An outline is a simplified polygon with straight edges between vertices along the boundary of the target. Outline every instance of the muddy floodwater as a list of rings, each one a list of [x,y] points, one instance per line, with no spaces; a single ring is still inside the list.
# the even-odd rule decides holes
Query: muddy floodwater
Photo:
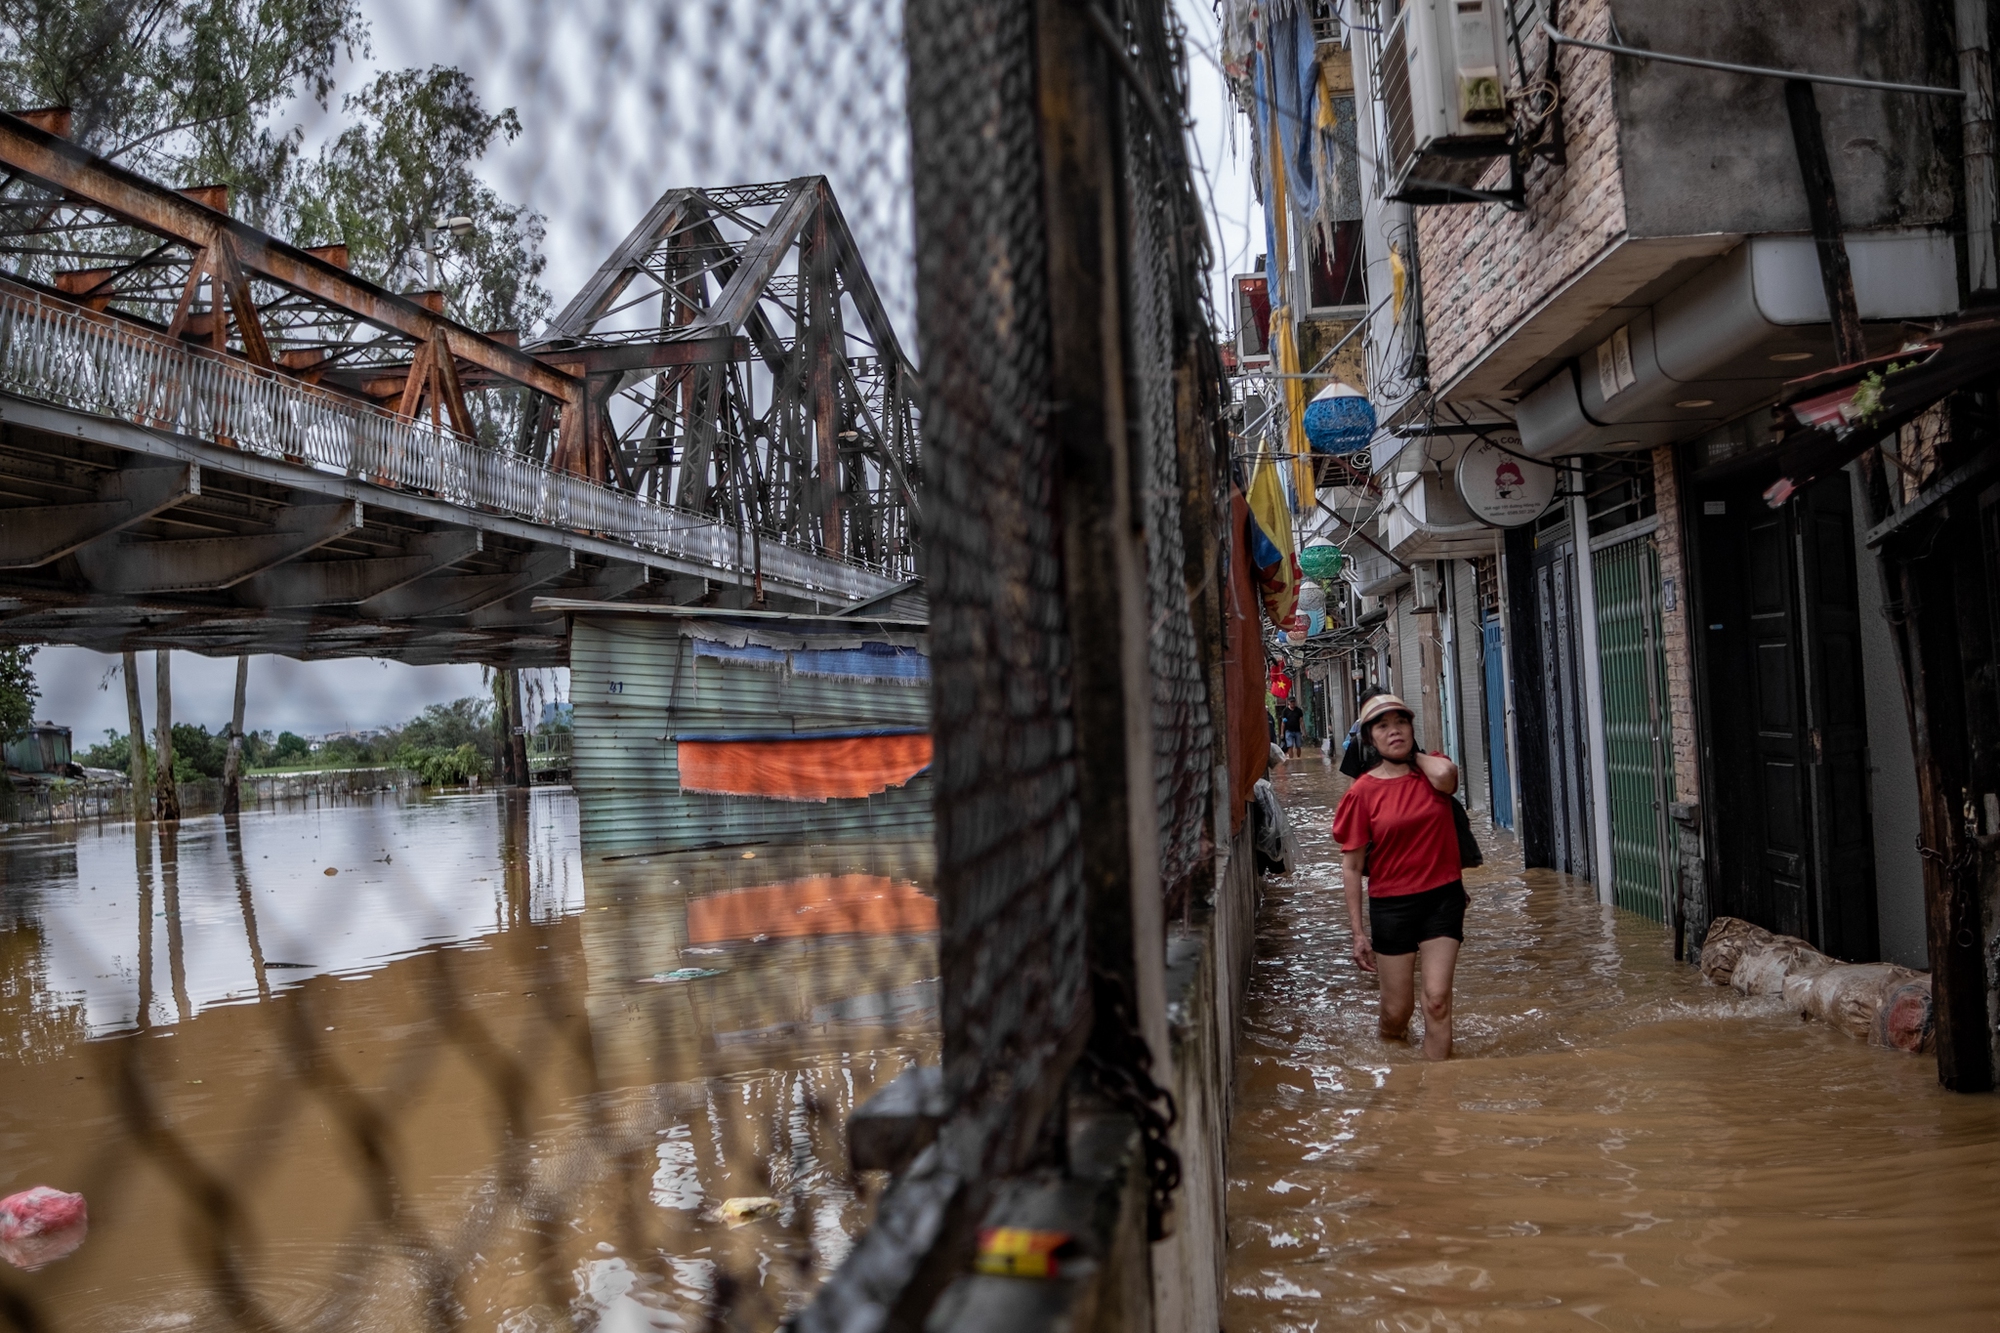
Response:
[[[1227,1331],[1258,1330],[1687,1329],[2000,1329],[2000,1098],[1941,1092],[1932,1060],[1871,1048],[1762,1000],[1704,985],[1655,924],[1597,905],[1591,888],[1546,871],[1523,872],[1509,840],[1494,839],[1486,866],[1467,875],[1472,901],[1456,987],[1456,1058],[1438,1065],[1376,1036],[1374,986],[1353,964],[1329,819],[1342,781],[1315,756],[1278,779],[1302,844],[1303,868],[1268,884],[1238,1077],[1240,1104],[1231,1140]]]
[[[152,829],[112,824],[0,833],[0,1195],[42,1184],[87,1195],[91,1229],[79,1251],[31,1272],[0,1266],[0,1308],[16,1300],[49,1330],[286,1329],[682,1329],[716,1319],[767,1329],[801,1303],[850,1248],[882,1180],[849,1172],[842,1128],[854,1105],[910,1064],[935,1058],[935,904],[924,894],[927,848],[770,846],[592,859],[578,847],[576,800],[562,790],[303,805]]]

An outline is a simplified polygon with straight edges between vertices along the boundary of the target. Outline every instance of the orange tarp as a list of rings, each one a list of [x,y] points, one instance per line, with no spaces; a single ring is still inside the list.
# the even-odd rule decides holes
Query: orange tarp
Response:
[[[764,937],[783,938],[853,934],[876,935],[920,933],[937,930],[937,903],[911,883],[896,883],[884,875],[817,876],[778,884],[725,892],[689,901],[687,909],[688,934],[691,943],[705,944]]]
[[[778,737],[738,740],[682,740],[677,743],[680,783],[683,790],[805,801],[864,797],[904,784],[931,763],[932,741],[928,734],[906,734],[828,737]]]

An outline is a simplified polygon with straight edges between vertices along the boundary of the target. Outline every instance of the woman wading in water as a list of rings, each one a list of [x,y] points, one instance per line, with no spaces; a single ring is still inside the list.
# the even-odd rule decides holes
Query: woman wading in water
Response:
[[[1457,767],[1446,758],[1417,751],[1410,708],[1392,693],[1368,700],[1358,721],[1360,739],[1378,759],[1352,785],[1337,807],[1332,830],[1342,849],[1343,886],[1354,936],[1353,953],[1363,970],[1380,974],[1380,1034],[1387,1040],[1405,1040],[1414,1007],[1415,975],[1420,957],[1425,1021],[1423,1052],[1427,1059],[1444,1060],[1451,1052],[1452,983],[1468,898],[1462,883],[1459,845],[1450,802],[1459,781]],[[1368,911],[1365,919],[1361,902],[1365,875]]]

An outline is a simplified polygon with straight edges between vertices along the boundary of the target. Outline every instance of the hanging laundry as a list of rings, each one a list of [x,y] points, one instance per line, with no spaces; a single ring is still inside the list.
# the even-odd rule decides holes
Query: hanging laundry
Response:
[[[1296,555],[1290,509],[1275,462],[1267,457],[1257,465],[1247,499],[1250,509],[1249,552],[1267,617],[1275,627],[1288,628],[1297,611],[1297,594],[1303,578]]]

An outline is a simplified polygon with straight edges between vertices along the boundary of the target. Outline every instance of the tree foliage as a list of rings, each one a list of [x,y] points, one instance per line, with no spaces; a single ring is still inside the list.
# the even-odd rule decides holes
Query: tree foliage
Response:
[[[18,735],[32,723],[34,710],[40,693],[32,668],[32,660],[37,650],[33,647],[0,647],[0,739],[10,739]]]
[[[367,32],[359,0],[0,0],[0,95],[11,109],[66,104],[73,112],[72,139],[172,185],[226,184],[235,215],[302,245],[346,244],[352,271],[398,291],[431,287],[426,244],[437,252],[438,281],[451,316],[480,330],[532,330],[550,304],[541,283],[544,225],[540,214],[500,198],[474,171],[487,152],[522,133],[514,109],[486,110],[469,75],[449,67],[385,71],[339,101],[346,126],[313,154],[300,129],[278,130],[273,122],[302,96],[328,107],[340,55],[366,52]],[[510,404],[473,402],[482,437],[498,442]],[[438,231],[441,219],[469,218],[469,227]]]
[[[458,69],[434,66],[427,70],[387,71],[343,99],[343,111],[355,120],[300,174],[294,188],[297,236],[302,244],[346,243],[354,268],[393,288],[430,288],[428,245],[437,252],[437,284],[453,316],[477,328],[527,330],[545,314],[549,296],[541,289],[543,223],[540,215],[500,199],[472,170],[494,144],[512,141],[523,129],[513,108],[487,112],[470,77]],[[438,231],[436,224],[453,216],[471,219],[470,229]]]
[[[324,106],[333,90],[335,65],[341,54],[365,54],[367,34],[359,0],[0,0],[0,87],[12,107],[68,106],[73,112],[72,138],[87,147],[173,185],[227,184],[239,215],[259,224],[271,221],[300,158],[301,134],[275,131],[270,119],[302,94]]]
[[[244,739],[245,770],[393,766],[415,772],[425,785],[459,785],[492,772],[496,755],[491,701],[470,695],[447,704],[431,704],[404,725],[367,736],[340,736],[315,746],[294,732],[248,732]],[[174,723],[175,780],[183,782],[221,777],[228,747],[226,726],[211,732],[206,726]],[[129,736],[107,728],[105,740],[76,757],[86,767],[125,771],[129,759]]]

